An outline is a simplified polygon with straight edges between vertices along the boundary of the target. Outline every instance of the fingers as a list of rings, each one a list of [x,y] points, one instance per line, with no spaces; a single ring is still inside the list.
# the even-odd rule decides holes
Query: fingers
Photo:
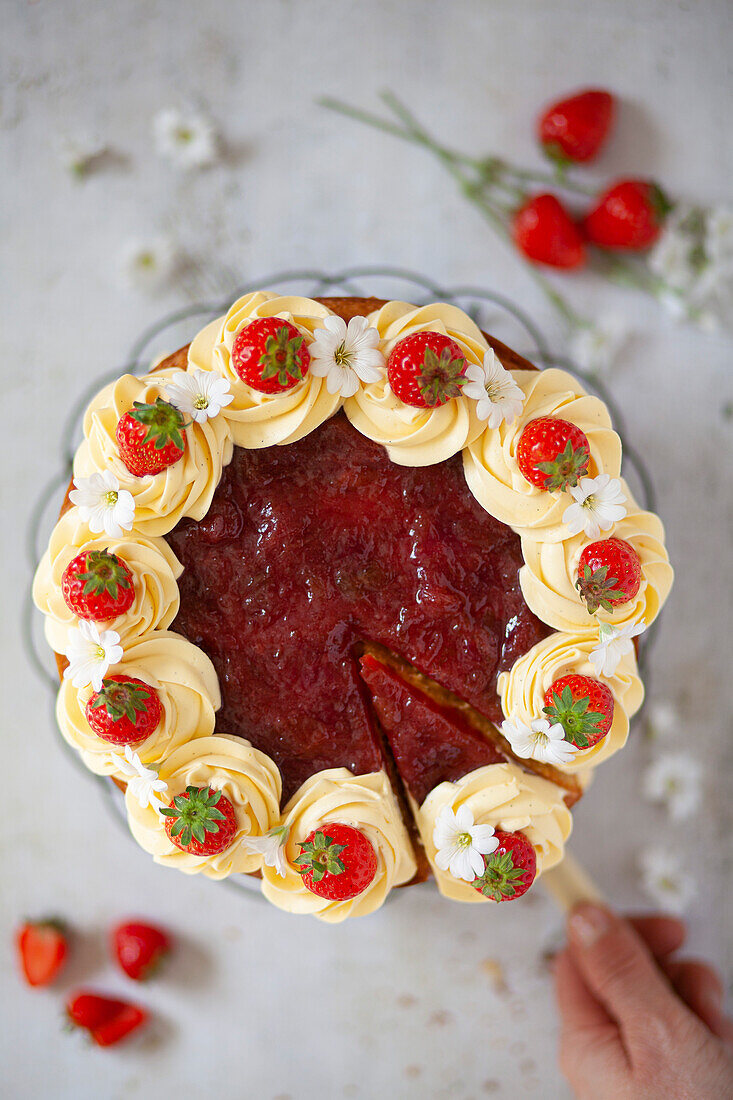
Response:
[[[560,1066],[578,1094],[599,1096],[598,1081],[602,1079],[607,1086],[609,1095],[620,1095],[622,1086],[629,1073],[628,1062],[617,1027],[604,1008],[594,997],[584,982],[567,948],[557,956],[554,963],[554,974],[556,998],[561,1019],[560,1044]]]
[[[690,1017],[655,963],[644,941],[630,924],[598,905],[583,903],[574,909],[569,921],[569,949],[572,959],[589,991],[618,1023],[627,1048],[633,1056],[634,1046],[641,1034],[647,1042],[652,1033],[659,1048],[673,1046],[675,1034]]]
[[[723,1013],[724,986],[717,972],[705,963],[695,960],[681,960],[665,962],[665,971],[677,993],[710,1030],[728,1043],[733,1043],[733,1023]]]
[[[629,916],[627,919],[644,941],[649,950],[655,958],[660,959],[671,954],[682,946],[685,940],[687,931],[685,923],[677,918],[662,914],[648,914],[636,916]]]

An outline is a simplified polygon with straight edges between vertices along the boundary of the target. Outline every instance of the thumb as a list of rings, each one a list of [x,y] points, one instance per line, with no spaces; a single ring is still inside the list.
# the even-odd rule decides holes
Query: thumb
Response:
[[[657,1040],[666,1044],[679,1026],[684,1024],[687,1012],[658,968],[645,943],[631,925],[600,905],[583,903],[573,910],[569,920],[569,945],[572,957],[590,990],[618,1023],[629,1048],[633,1048],[637,1037],[642,1034],[649,1040],[655,1031]]]

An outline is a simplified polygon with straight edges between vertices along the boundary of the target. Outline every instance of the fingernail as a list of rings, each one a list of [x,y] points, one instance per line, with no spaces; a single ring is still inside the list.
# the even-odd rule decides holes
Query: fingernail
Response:
[[[581,947],[588,947],[592,945],[611,928],[610,914],[600,906],[588,902],[584,902],[577,906],[572,913],[569,920],[569,930],[572,937]]]

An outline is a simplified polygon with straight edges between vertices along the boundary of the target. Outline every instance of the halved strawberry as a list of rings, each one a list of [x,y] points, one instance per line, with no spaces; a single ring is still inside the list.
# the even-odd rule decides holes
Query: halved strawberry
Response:
[[[335,901],[349,900],[361,894],[374,879],[377,869],[377,858],[372,844],[362,832],[352,826],[335,822],[326,824],[311,832],[300,845],[302,853],[294,860],[308,890],[320,897]]]
[[[603,739],[611,728],[614,712],[614,697],[608,686],[593,678],[576,674],[569,674],[554,681],[546,693],[544,699],[544,712],[552,722],[559,722],[565,730],[565,739],[581,748],[591,747]]]
[[[61,584],[62,595],[69,609],[80,618],[96,621],[108,620],[125,613],[134,602],[135,594],[133,576],[128,566],[120,557],[105,550],[83,551],[71,561],[64,571]]]
[[[162,714],[162,707],[157,691],[140,679],[121,674],[103,679],[102,691],[93,693],[86,704],[85,715],[92,730],[102,739],[113,744],[122,745],[137,743],[147,738],[158,727]]]
[[[79,991],[71,996],[67,1002],[66,1014],[70,1023],[87,1031],[97,1045],[104,1047],[114,1045],[146,1022],[148,1018],[147,1011],[136,1005],[122,1000],[105,997],[90,991]]]
[[[496,830],[494,835],[499,841],[499,846],[492,854],[484,856],[485,869],[481,875],[474,879],[471,885],[486,897],[498,902],[517,899],[528,891],[536,876],[536,851],[528,839],[522,832],[507,832]]]
[[[591,543],[585,547],[580,555],[576,587],[590,614],[595,614],[599,607],[609,611],[632,600],[638,592],[642,576],[640,559],[636,551],[627,541],[617,538],[609,538]]]
[[[441,406],[459,395],[465,382],[466,361],[460,346],[445,334],[422,330],[397,342],[390,354],[387,367],[388,380],[394,394],[407,405],[420,408]]]
[[[16,944],[24,977],[29,985],[35,987],[48,985],[53,981],[65,962],[68,951],[68,941],[64,924],[56,918],[48,918],[36,921],[27,921],[16,931]]]
[[[545,416],[528,422],[521,433],[516,450],[516,460],[522,475],[532,484],[545,491],[564,491],[570,486],[576,486],[580,478],[587,474],[590,457],[590,447],[586,434],[573,423],[557,417]]]
[[[145,980],[156,970],[163,957],[170,949],[170,939],[164,931],[154,926],[138,921],[131,921],[119,925],[112,932],[112,948],[114,956],[125,973],[134,980]]]
[[[157,474],[181,459],[185,451],[186,438],[183,430],[186,426],[183,414],[170,403],[158,397],[155,402],[149,404],[134,402],[133,408],[118,421],[116,435],[120,456],[130,473],[139,477]]]
[[[295,325],[285,320],[273,317],[255,319],[240,330],[234,340],[231,355],[232,365],[241,379],[253,388],[264,393],[279,393],[290,389],[306,376],[310,363],[310,354],[305,344],[304,338]]]
[[[183,794],[175,796],[169,806],[160,811],[165,818],[165,830],[172,843],[180,849],[196,856],[209,856],[221,853],[232,844],[238,826],[233,805],[221,792],[210,787],[188,786]]]

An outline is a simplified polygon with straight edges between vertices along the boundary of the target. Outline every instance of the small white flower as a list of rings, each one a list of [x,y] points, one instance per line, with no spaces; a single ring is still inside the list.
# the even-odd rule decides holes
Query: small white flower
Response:
[[[208,419],[217,416],[222,408],[230,404],[234,399],[229,382],[215,372],[197,369],[191,372],[177,371],[172,375],[172,381],[166,385],[166,393],[170,401],[177,409],[197,422],[202,423]]]
[[[69,629],[67,641],[66,654],[69,663],[64,672],[64,679],[70,679],[74,687],[83,688],[90,684],[96,692],[101,691],[103,679],[111,665],[118,663],[122,659],[123,649],[119,644],[120,636],[116,631],[110,630],[100,631],[96,624],[87,620],[80,620],[78,628]]]
[[[378,347],[379,334],[377,329],[369,325],[365,317],[359,316],[352,318],[347,325],[341,317],[329,316],[323,320],[324,327],[315,330],[314,339],[308,348],[311,358],[310,371],[315,377],[326,377],[326,388],[330,394],[339,394],[345,398],[353,396],[359,390],[359,381],[367,383],[378,381],[383,375],[386,360]]]
[[[185,113],[173,108],[158,111],[153,120],[153,130],[158,153],[176,166],[185,170],[207,167],[215,162],[219,153],[219,139],[211,120],[199,112]]]
[[[262,854],[264,864],[275,868],[280,877],[286,877],[288,866],[285,850],[285,846],[288,838],[289,826],[279,826],[272,829],[262,837],[244,836],[240,842],[243,849],[250,852]]]
[[[733,207],[720,205],[712,208],[707,212],[705,219],[705,250],[712,264],[730,272],[733,267]]]
[[[599,620],[599,636],[598,643],[590,653],[589,658],[597,675],[609,677],[614,674],[622,657],[633,650],[633,638],[643,633],[646,628],[645,621],[639,621],[617,626]]]
[[[639,856],[639,864],[643,888],[652,899],[666,909],[679,913],[685,910],[694,893],[695,881],[685,870],[679,856],[674,852],[651,848],[642,851]]]
[[[619,354],[629,335],[628,325],[620,318],[613,315],[600,319],[596,322],[582,325],[575,328],[569,337],[569,351],[570,357],[580,369],[587,372],[599,374],[608,370]]]
[[[673,820],[684,820],[693,815],[700,805],[702,785],[702,770],[698,761],[687,753],[680,752],[661,755],[646,771],[643,782],[643,794],[650,801],[664,804]]]
[[[86,478],[74,478],[74,488],[69,495],[70,502],[78,507],[82,520],[87,523],[91,532],[96,533],[104,532],[111,537],[119,538],[133,527],[135,508],[134,498],[128,490],[122,490],[118,479],[109,469],[102,472],[96,472]]]
[[[668,735],[674,732],[679,726],[679,716],[676,708],[667,700],[649,701],[645,709],[645,715],[649,730],[650,736],[655,737]]]
[[[122,274],[127,284],[134,289],[154,294],[164,288],[172,278],[180,255],[173,243],[167,237],[158,237],[147,241],[135,241],[128,244],[122,252],[121,261]]]
[[[531,758],[541,762],[556,765],[563,765],[571,762],[578,749],[577,745],[565,740],[565,732],[561,723],[551,723],[549,719],[543,718],[534,719],[529,725],[517,718],[503,720],[501,729],[516,755],[524,759]]]
[[[483,873],[485,868],[484,856],[492,853],[499,847],[499,840],[495,837],[493,827],[487,824],[474,824],[474,818],[470,808],[464,805],[455,812],[449,807],[444,807],[437,818],[433,834],[433,842],[436,848],[435,863],[442,870],[446,870],[455,877],[470,882]]]
[[[608,530],[628,513],[624,505],[627,498],[622,491],[620,481],[603,472],[595,478],[580,478],[578,485],[567,487],[575,502],[566,509],[562,517],[572,536],[583,531],[589,539],[598,539],[602,531]]]
[[[159,779],[157,769],[145,767],[138,754],[127,744],[124,750],[124,755],[117,755],[116,763],[119,770],[126,780],[128,789],[133,797],[136,798],[141,808],[152,807],[158,814],[166,804],[159,796],[167,791],[167,785],[163,780]]]
[[[72,135],[66,135],[62,137],[59,146],[59,155],[64,166],[70,173],[78,179],[82,179],[89,174],[108,151],[107,145],[96,135],[88,133]]]
[[[462,387],[462,395],[476,401],[476,414],[479,419],[486,420],[489,429],[497,429],[504,420],[509,424],[521,413],[525,396],[511,374],[503,365],[491,348],[485,353],[482,366],[471,362],[466,369],[465,375],[469,382]]]

